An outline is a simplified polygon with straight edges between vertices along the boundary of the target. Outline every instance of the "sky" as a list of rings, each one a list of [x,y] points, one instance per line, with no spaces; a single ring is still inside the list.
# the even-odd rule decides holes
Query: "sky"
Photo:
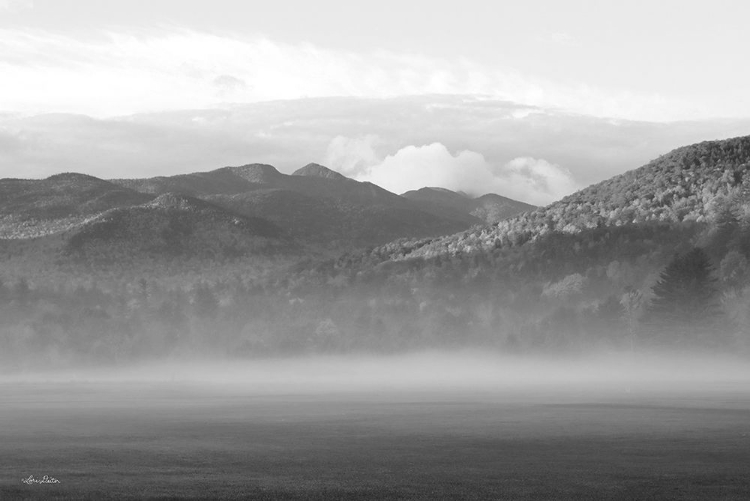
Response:
[[[685,2],[525,1],[438,3],[418,0],[366,2],[280,0],[262,3],[233,0],[0,0],[0,177],[42,177],[65,170],[83,171],[106,178],[172,174],[263,160],[288,173],[310,161],[323,163],[356,179],[373,181],[397,193],[431,184],[478,194],[487,189],[538,204],[548,203],[579,188],[641,164],[684,143],[750,133],[750,65],[744,64],[750,33],[743,24],[750,16],[750,3],[742,1]],[[202,144],[201,153],[185,153]]]

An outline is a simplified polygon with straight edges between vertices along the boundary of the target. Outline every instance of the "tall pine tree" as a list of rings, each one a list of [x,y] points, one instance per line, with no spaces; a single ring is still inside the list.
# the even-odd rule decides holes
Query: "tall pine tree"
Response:
[[[649,305],[645,320],[651,326],[668,335],[683,334],[682,339],[692,336],[710,334],[710,330],[716,325],[721,312],[718,300],[718,292],[716,286],[717,279],[713,275],[713,268],[707,254],[701,249],[697,247],[683,255],[676,255],[661,274],[659,279],[652,290],[654,296]]]

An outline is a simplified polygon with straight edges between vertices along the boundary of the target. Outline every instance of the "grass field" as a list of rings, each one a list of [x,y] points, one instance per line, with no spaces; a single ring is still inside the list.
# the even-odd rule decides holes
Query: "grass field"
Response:
[[[59,383],[0,383],[0,499],[349,499],[750,499],[750,389],[745,382],[692,384],[584,385],[567,382],[482,390],[405,388],[322,391],[258,391],[231,386],[160,382],[75,382]],[[60,484],[23,484],[28,475],[55,477]]]

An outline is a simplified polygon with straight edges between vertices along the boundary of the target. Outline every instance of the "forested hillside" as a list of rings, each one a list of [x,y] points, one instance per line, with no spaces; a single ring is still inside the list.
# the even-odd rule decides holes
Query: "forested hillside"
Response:
[[[680,148],[637,169],[585,189],[551,205],[490,225],[480,225],[446,237],[408,238],[349,252],[324,262],[312,258],[285,269],[271,267],[259,272],[248,259],[221,263],[211,272],[193,272],[207,263],[205,256],[184,263],[173,270],[179,281],[122,268],[104,281],[91,277],[68,286],[14,276],[0,285],[0,328],[5,364],[21,364],[31,356],[58,363],[128,360],[185,354],[248,356],[289,353],[355,351],[390,352],[431,347],[479,346],[505,352],[538,353],[580,353],[596,350],[721,350],[750,355],[750,136]],[[161,214],[165,228],[184,228],[167,215],[178,209],[207,213],[217,246],[227,245],[222,228],[235,223],[221,216],[235,195],[226,194],[223,207],[187,198],[160,198],[141,209],[147,214]],[[114,219],[87,223],[92,235],[80,236],[84,252],[95,252],[98,234],[117,230],[126,249],[138,219]],[[240,226],[272,247],[273,238],[282,238],[268,219],[242,221]],[[180,240],[180,229],[167,241],[159,231],[144,241],[174,249],[192,249]],[[22,247],[6,247],[5,262],[23,259]],[[328,173],[312,166],[307,174]]]
[[[710,223],[715,221],[718,214],[725,210],[745,214],[750,190],[750,136],[722,141],[706,142],[674,150],[642,167],[584,189],[546,207],[500,222],[495,225],[430,241],[414,253],[414,257],[474,250],[479,247],[486,248],[518,245],[549,233],[578,234],[588,229],[633,224],[662,222],[671,223]]]
[[[640,168],[585,189],[547,207],[491,225],[440,238],[397,241],[362,252],[348,254],[322,265],[300,269],[288,288],[290,293],[316,305],[314,312],[328,311],[331,320],[345,332],[370,333],[377,339],[389,338],[396,345],[483,343],[506,349],[537,350],[576,350],[585,347],[647,346],[714,347],[748,347],[750,330],[747,261],[750,256],[750,136],[723,141],[706,142],[673,151]],[[709,324],[690,325],[675,320],[667,328],[654,312],[655,288],[663,269],[697,247],[703,251],[710,280],[698,294],[718,306]],[[320,289],[327,290],[331,297],[320,302]]]
[[[87,218],[113,208],[133,206],[148,202],[152,197],[91,176],[73,173],[65,173],[52,176],[43,180],[7,179],[0,180],[0,239],[17,238],[32,238],[59,232],[81,223]]]

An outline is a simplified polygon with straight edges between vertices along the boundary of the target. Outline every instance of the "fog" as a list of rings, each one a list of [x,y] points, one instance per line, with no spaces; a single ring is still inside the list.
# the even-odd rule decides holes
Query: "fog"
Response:
[[[638,352],[579,357],[506,356],[476,350],[416,352],[392,356],[350,355],[221,360],[180,360],[109,368],[14,372],[0,376],[0,469],[15,485],[0,478],[0,498],[71,499],[141,499],[147,497],[238,499],[550,499],[621,499],[646,498],[745,499],[748,491],[746,466],[750,458],[750,364],[738,358],[700,353],[673,355]],[[19,484],[19,479],[40,479],[47,475],[60,483],[48,486]]]
[[[380,392],[414,390],[442,391],[526,389],[537,387],[576,389],[610,387],[625,391],[641,388],[694,388],[704,385],[750,383],[750,365],[746,360],[727,355],[699,354],[627,353],[558,358],[547,356],[510,356],[470,350],[455,352],[433,351],[387,356],[362,355],[310,356],[241,360],[176,360],[146,363],[115,368],[95,368],[16,372],[0,375],[0,384],[39,383],[65,384],[70,383],[144,383],[185,385],[240,392],[286,394],[332,392]]]

